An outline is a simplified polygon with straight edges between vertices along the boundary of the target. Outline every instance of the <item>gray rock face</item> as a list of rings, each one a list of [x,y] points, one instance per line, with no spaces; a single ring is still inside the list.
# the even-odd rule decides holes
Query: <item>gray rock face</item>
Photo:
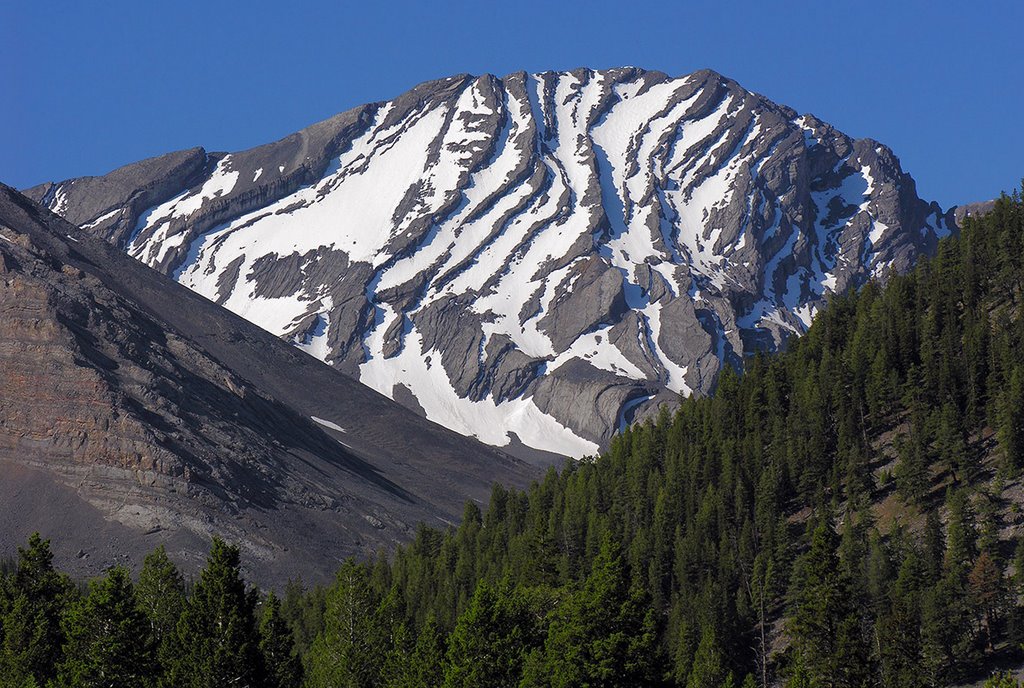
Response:
[[[958,226],[964,222],[967,218],[986,214],[991,211],[995,204],[995,200],[989,200],[987,201],[975,202],[956,207],[954,210],[955,220]]]
[[[234,154],[177,153],[107,175],[36,187],[34,197],[126,250],[129,254],[389,396],[395,395],[443,425],[498,446],[519,446],[576,456],[597,451],[628,418],[641,417],[678,394],[707,393],[722,366],[804,331],[828,295],[908,268],[955,227],[952,215],[922,200],[892,151],[872,139],[853,140],[811,115],[800,115],[707,70],[678,78],[628,67],[614,70],[473,77],[462,75],[423,84],[394,100],[356,108],[272,144]]]

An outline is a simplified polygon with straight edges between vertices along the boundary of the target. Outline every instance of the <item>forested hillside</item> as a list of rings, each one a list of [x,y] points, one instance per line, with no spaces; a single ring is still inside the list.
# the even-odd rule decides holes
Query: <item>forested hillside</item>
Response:
[[[44,543],[35,541],[9,566],[0,595],[0,685],[143,685],[143,677],[120,678],[132,670],[174,686],[419,686],[794,686],[943,686],[981,677],[997,663],[1015,661],[1024,638],[1024,490],[1020,476],[1024,465],[1024,202],[1018,193],[1000,199],[990,214],[967,224],[912,273],[835,299],[783,354],[750,358],[742,374],[724,373],[712,397],[685,400],[675,414],[626,430],[604,455],[568,466],[522,492],[495,487],[487,508],[467,505],[461,525],[444,532],[422,527],[412,544],[374,562],[347,561],[326,591],[290,586],[281,601],[246,590],[237,572],[237,551],[216,541],[206,570],[188,593],[165,555],[154,553],[135,587],[121,568],[82,592],[51,570]]]

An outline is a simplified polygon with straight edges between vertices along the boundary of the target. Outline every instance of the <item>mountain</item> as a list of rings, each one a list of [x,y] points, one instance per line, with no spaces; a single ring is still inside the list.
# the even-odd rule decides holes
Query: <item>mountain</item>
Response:
[[[524,456],[535,450],[573,456],[597,452],[618,429],[680,395],[706,394],[723,366],[754,350],[778,348],[789,335],[803,332],[829,295],[908,268],[955,227],[952,214],[922,200],[891,150],[871,139],[853,139],[811,115],[800,115],[707,70],[674,79],[660,72],[625,69],[473,77],[466,74],[423,84],[393,100],[357,107],[274,143],[237,153],[209,153],[199,148],[142,161],[108,174],[33,187],[29,196],[172,278],[444,426]]]
[[[108,243],[87,234],[9,188],[0,185],[0,471],[0,551],[10,551],[34,530],[60,535],[58,556],[75,574],[94,574],[121,559],[134,561],[161,542],[192,571],[200,565],[213,532],[239,543],[258,570],[261,583],[280,583],[300,571],[307,580],[330,576],[342,558],[355,554],[366,556],[408,539],[420,521],[442,526],[458,519],[467,500],[486,500],[493,480],[524,486],[536,470],[494,449],[433,424],[131,258]]]

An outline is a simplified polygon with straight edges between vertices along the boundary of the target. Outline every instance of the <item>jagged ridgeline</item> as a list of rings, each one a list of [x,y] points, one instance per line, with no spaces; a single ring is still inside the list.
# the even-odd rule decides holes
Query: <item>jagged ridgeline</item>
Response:
[[[998,662],[1017,660],[1024,634],[1024,541],[1020,514],[1024,460],[1024,300],[1024,202],[1018,194],[998,200],[989,215],[967,221],[960,236],[943,240],[936,256],[903,277],[834,298],[784,354],[753,356],[740,376],[727,370],[712,398],[686,400],[676,414],[628,428],[595,460],[568,465],[522,492],[496,487],[485,511],[470,503],[459,526],[443,532],[425,527],[391,559],[345,563],[329,588],[307,591],[290,584],[283,601],[247,592],[238,572],[238,552],[218,541],[190,595],[162,550],[148,558],[137,586],[118,568],[82,594],[53,570],[46,544],[33,539],[0,585],[0,665],[5,685],[79,684],[102,673],[109,685],[143,685],[160,677],[174,685],[298,685],[300,671],[307,686],[794,686],[939,686],[969,680]]]
[[[475,77],[463,75],[425,83],[392,100],[360,106],[270,144],[235,153],[213,153],[197,148],[132,164],[107,175],[42,185],[26,191],[32,198],[165,274],[446,427],[531,459],[538,451],[576,458],[597,453],[623,425],[685,395],[710,392],[721,367],[804,331],[827,297],[891,272],[905,272],[953,229],[953,217],[918,197],[913,180],[890,149],[871,139],[853,139],[811,115],[801,115],[709,70],[678,77],[629,68]]]

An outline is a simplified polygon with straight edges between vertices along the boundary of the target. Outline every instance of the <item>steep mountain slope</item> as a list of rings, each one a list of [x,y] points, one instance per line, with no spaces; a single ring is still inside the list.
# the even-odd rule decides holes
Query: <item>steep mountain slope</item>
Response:
[[[597,450],[619,427],[668,398],[710,390],[723,363],[803,331],[828,294],[908,267],[953,228],[953,218],[921,200],[891,150],[870,139],[854,140],[810,115],[800,116],[708,70],[677,78],[627,67],[616,70],[472,77],[463,75],[424,84],[394,100],[356,108],[271,144],[239,153],[211,155],[198,148],[131,165],[108,175],[34,187],[29,195],[173,278],[445,426],[497,446],[526,447],[577,456]]]
[[[420,520],[440,525],[458,518],[466,499],[485,499],[493,480],[523,485],[535,470],[504,454],[427,421],[130,258],[106,242],[89,236],[11,189],[0,185],[0,496],[0,549],[7,550],[35,529],[60,534],[64,558],[82,547],[74,562],[76,572],[94,574],[119,557],[137,557],[163,541],[183,561],[199,564],[214,531],[238,542],[260,566],[262,582],[280,582],[297,571],[326,578],[344,556],[369,553],[407,539]]]

